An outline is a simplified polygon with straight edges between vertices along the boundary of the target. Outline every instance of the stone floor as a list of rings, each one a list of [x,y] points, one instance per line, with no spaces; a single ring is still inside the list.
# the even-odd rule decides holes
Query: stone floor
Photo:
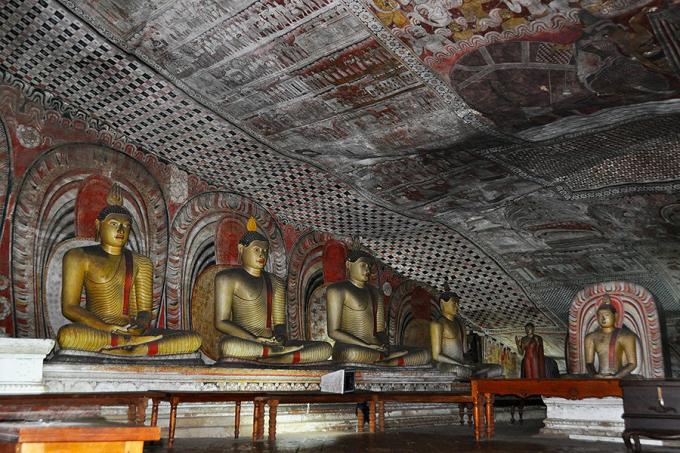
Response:
[[[493,442],[483,441],[478,444],[473,441],[471,428],[440,426],[424,428],[414,428],[378,434],[363,434],[339,432],[289,433],[278,435],[275,443],[263,442],[253,444],[249,439],[176,439],[174,449],[169,449],[164,445],[147,445],[143,452],[150,453],[180,452],[193,453],[224,452],[239,453],[243,452],[260,453],[323,453],[327,452],[352,453],[405,453],[409,452],[426,453],[444,452],[551,453],[576,452],[581,453],[620,453],[627,452],[623,444],[598,442],[590,442],[548,437],[537,435],[542,424],[533,420],[521,426],[497,423],[495,436]],[[642,446],[645,453],[677,452],[680,450],[661,447]]]

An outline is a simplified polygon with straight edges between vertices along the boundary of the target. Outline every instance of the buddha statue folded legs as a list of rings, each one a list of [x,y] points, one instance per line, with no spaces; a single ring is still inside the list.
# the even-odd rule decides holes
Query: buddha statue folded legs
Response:
[[[168,355],[196,352],[200,347],[201,340],[197,333],[172,330],[150,329],[151,322],[153,266],[150,259],[125,249],[131,226],[131,215],[122,205],[122,199],[118,188],[115,184],[109,197],[109,205],[100,212],[96,222],[99,245],[75,248],[66,253],[63,259],[62,310],[65,317],[74,322],[60,328],[57,339],[60,348],[127,356]],[[86,298],[85,307],[81,306],[81,294],[84,287]]]
[[[368,283],[372,261],[372,256],[360,251],[350,251],[346,263],[349,279],[329,286],[326,292],[328,333],[335,341],[332,359],[337,362],[363,363],[387,366],[424,365],[430,362],[430,354],[427,350],[400,346],[389,347],[386,342],[383,298],[375,287]]]
[[[285,285],[281,279],[264,271],[268,256],[269,244],[266,238],[256,231],[254,219],[249,220],[249,230],[239,242],[238,249],[242,267],[220,271],[215,278],[215,328],[225,334],[220,343],[220,354],[222,358],[260,361],[266,363],[284,363],[289,364],[318,362],[327,360],[331,353],[331,346],[327,342],[292,340],[287,339],[285,321]]]

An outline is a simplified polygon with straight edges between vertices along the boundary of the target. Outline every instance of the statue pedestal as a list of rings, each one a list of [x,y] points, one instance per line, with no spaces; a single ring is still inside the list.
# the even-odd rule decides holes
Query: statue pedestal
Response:
[[[55,341],[48,339],[28,339],[6,338],[0,337],[0,381],[0,394],[19,394],[42,393],[47,391],[43,378],[43,360],[54,347]]]
[[[562,398],[542,397],[546,408],[546,417],[541,434],[566,436],[572,439],[600,441],[623,442],[621,435],[624,429],[623,410],[623,399],[618,397],[588,398],[576,400],[570,400]]]
[[[119,364],[95,364],[50,362],[45,365],[45,379],[49,392],[100,392],[157,390],[196,391],[320,391],[321,376],[328,373],[329,369],[242,368],[222,366],[191,366]],[[368,369],[355,371],[355,385],[357,389],[379,391],[455,391],[470,392],[470,383],[454,382],[451,376],[432,369]],[[339,430],[354,430],[356,426],[355,404],[304,405],[279,406],[277,429],[278,433]],[[178,406],[176,437],[223,437],[225,431],[233,433],[234,405],[221,403],[186,403]],[[385,407],[388,414],[388,427],[405,426],[424,426],[459,423],[459,405],[391,403]],[[99,414],[110,421],[126,421],[128,407],[102,407]],[[252,403],[243,403],[241,410],[241,436],[248,437],[252,416]],[[169,405],[162,402],[159,409],[159,425],[165,431],[168,425]],[[64,409],[54,416],[63,418]],[[48,413],[41,417],[48,419]],[[147,408],[147,418],[151,412]]]

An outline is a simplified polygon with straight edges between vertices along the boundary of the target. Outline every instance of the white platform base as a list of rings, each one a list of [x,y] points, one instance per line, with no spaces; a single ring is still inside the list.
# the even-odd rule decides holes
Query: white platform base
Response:
[[[0,337],[0,385],[0,394],[26,394],[43,393],[48,390],[43,381],[43,361],[54,347],[54,340],[44,339],[23,339]]]
[[[623,444],[622,434],[625,428],[623,417],[623,399],[614,397],[601,398],[590,398],[579,400],[571,400],[560,398],[550,398],[542,397],[546,408],[546,417],[541,434],[563,436],[577,440],[614,442]],[[663,445],[662,441],[641,438],[641,443],[647,445]]]

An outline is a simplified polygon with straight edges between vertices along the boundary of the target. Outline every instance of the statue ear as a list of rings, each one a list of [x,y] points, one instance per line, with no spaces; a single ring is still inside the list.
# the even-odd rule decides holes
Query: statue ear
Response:
[[[239,243],[237,246],[238,256],[238,262],[241,262],[241,259],[242,253],[245,247],[243,244]]]
[[[101,223],[99,219],[95,219],[95,240],[98,241],[100,240],[100,227]]]

